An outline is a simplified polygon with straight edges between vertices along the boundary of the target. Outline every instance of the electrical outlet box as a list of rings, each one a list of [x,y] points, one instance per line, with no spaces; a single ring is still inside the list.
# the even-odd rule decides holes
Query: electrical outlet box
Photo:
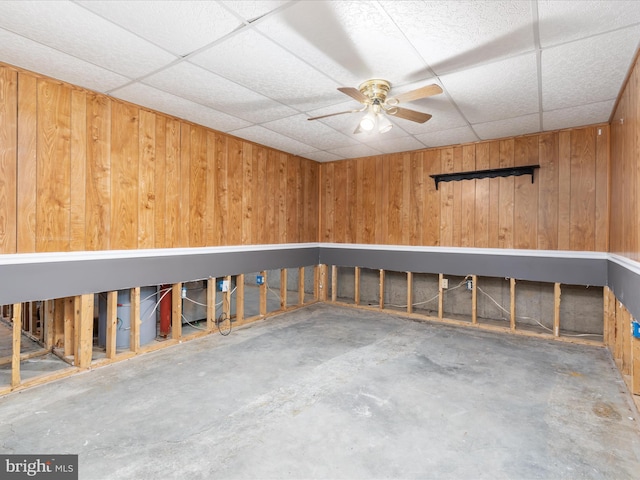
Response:
[[[256,280],[256,284],[259,285],[263,285],[264,283],[264,276],[262,275],[257,275]]]
[[[231,283],[227,280],[220,280],[218,283],[218,290],[222,292],[228,292],[229,290],[230,285],[228,284]]]
[[[447,278],[443,278],[441,282],[441,287],[445,289],[448,289],[449,287],[449,280]]]
[[[467,279],[466,282],[466,288],[471,291],[473,288],[473,280],[471,279]]]

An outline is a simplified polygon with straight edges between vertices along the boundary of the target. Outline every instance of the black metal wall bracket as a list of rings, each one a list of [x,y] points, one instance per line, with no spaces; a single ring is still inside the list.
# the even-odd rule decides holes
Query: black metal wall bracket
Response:
[[[526,166],[522,166],[483,170],[455,173],[429,175],[434,179],[436,190],[438,189],[438,184],[441,182],[458,181],[462,180],[490,178],[527,175],[531,175],[531,182],[534,183],[534,171],[541,166],[538,165],[530,165]]]

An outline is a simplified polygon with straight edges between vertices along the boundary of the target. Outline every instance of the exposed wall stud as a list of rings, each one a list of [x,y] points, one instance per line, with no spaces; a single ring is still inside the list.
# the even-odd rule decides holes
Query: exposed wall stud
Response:
[[[440,273],[439,275],[438,288],[439,295],[438,296],[438,317],[441,321],[443,318],[443,309],[444,291],[443,284],[444,274]]]
[[[75,365],[82,369],[86,369],[91,366],[93,345],[93,324],[94,298],[94,294],[86,294],[75,297],[75,301],[76,309],[75,313],[76,319],[77,344],[76,344],[74,361]]]
[[[280,306],[281,310],[286,310],[287,306],[287,268],[281,269],[280,282]]]
[[[384,310],[384,291],[385,271],[382,269],[380,269],[379,292],[379,306],[380,310]]]
[[[472,324],[478,324],[477,313],[477,283],[478,279],[477,275],[471,275],[472,287],[472,291],[471,289],[472,297]]]
[[[117,317],[117,291],[111,291],[107,293],[106,331],[106,356],[109,360],[115,358],[116,354]]]
[[[12,333],[12,362],[11,385],[12,388],[17,386],[21,383],[20,370],[20,352],[21,348],[22,318],[22,303],[13,304],[13,313],[12,320],[13,324]]]
[[[298,272],[298,302],[299,306],[304,304],[305,296],[305,271],[304,267],[299,267]]]
[[[360,305],[360,300],[361,294],[360,296],[361,274],[361,268],[359,267],[355,267],[354,272],[354,301],[355,305]]]
[[[227,318],[231,318],[231,276],[225,276],[225,280],[230,287],[223,293],[223,312]]]
[[[510,278],[510,327],[511,331],[515,331],[516,327],[516,311],[515,294],[516,282],[515,278]]]
[[[64,301],[64,357],[74,355],[74,297],[67,297]]]
[[[406,272],[407,276],[407,313],[411,314],[412,312],[413,314],[413,273],[411,272]]]
[[[216,280],[213,276],[207,279],[207,294],[206,321],[207,323],[206,328],[209,332],[213,331],[215,325],[216,303]]]
[[[332,265],[332,272],[331,285],[332,283],[331,290],[331,300],[332,302],[336,302],[337,298],[338,286],[338,268],[336,265]]]
[[[44,337],[43,335],[45,347],[47,350],[51,350],[54,345],[54,335],[55,331],[54,316],[54,307],[55,303],[54,300],[48,300],[43,302],[44,318]]]
[[[557,282],[554,285],[554,319],[553,332],[555,337],[560,337],[560,314],[561,292],[561,284]]]
[[[240,325],[244,319],[244,295],[245,291],[244,278],[244,274],[240,274],[236,276],[236,320]]]
[[[177,283],[172,285],[172,289],[171,293],[172,297],[172,307],[171,330],[171,338],[175,340],[180,340],[182,337],[182,283]]]
[[[267,313],[267,272],[263,271],[259,273],[263,278],[263,283],[259,287],[260,303],[259,308],[260,316],[265,316]]]

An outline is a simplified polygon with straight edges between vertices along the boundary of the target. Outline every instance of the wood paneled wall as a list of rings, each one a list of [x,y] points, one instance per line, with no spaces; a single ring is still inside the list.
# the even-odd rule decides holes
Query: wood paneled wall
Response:
[[[9,253],[210,246],[317,241],[319,165],[315,162],[270,149],[66,84],[6,66],[0,66],[0,253]]]
[[[595,251],[606,251],[608,247],[608,177],[609,127],[602,125],[458,146],[341,161],[321,165],[320,220],[320,240],[326,242],[532,249]],[[460,181],[440,184],[437,191],[431,174],[469,171],[532,164],[539,164],[533,185],[530,176]]]
[[[640,60],[637,59],[621,95],[611,123],[611,181],[612,189],[611,194],[610,251],[630,258],[636,261],[640,261],[640,111]]]

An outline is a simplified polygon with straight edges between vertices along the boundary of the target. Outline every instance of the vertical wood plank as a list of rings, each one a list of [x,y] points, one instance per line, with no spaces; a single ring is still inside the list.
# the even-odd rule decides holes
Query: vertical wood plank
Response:
[[[86,219],[86,195],[87,147],[87,96],[84,91],[71,90],[71,118],[70,122],[71,134],[70,157],[70,248],[73,251],[85,251]]]
[[[254,146],[253,151],[253,160],[252,167],[253,179],[251,187],[252,191],[253,214],[252,217],[252,238],[251,240],[253,244],[268,244],[266,225],[267,220],[266,215],[266,207],[272,200],[267,189],[267,153],[265,148]],[[311,219],[315,222],[317,219],[317,215]]]
[[[36,210],[36,250],[42,252],[69,251],[70,245],[70,176],[71,172],[70,155],[70,125],[71,115],[70,88],[49,80],[39,79],[37,84],[38,90],[37,123],[37,190],[38,194]]]
[[[433,150],[428,150],[423,153],[423,167],[425,191],[424,200],[424,213],[423,220],[424,224],[423,229],[423,245],[428,246],[437,246],[441,245],[440,214],[440,201],[441,191],[435,189],[435,182],[428,175],[443,173],[441,170],[441,152],[438,148]]]
[[[62,299],[54,299],[54,335],[53,344],[54,348],[59,348],[63,347],[65,335],[64,336],[65,314],[65,299],[61,298]]]
[[[44,314],[44,345],[47,350],[52,350],[55,344],[54,342],[55,334],[55,318],[54,314],[55,310],[55,304],[54,300],[48,300],[43,302]]]
[[[515,278],[510,278],[510,327],[511,331],[515,331],[516,327],[516,301],[515,297],[516,293],[516,282]]]
[[[238,139],[230,137],[227,142],[227,164],[228,212],[229,218],[227,234],[227,244],[232,245],[240,245],[242,241],[242,207],[243,185],[242,177],[243,169],[243,150],[244,142]]]
[[[361,177],[363,190],[362,207],[362,211],[359,215],[363,222],[362,231],[362,243],[375,243],[376,238],[377,222],[376,210],[379,203],[378,198],[379,192],[376,188],[376,163],[375,159],[357,160],[362,163],[363,177]]]
[[[475,180],[475,201],[474,224],[474,247],[487,248],[489,245],[489,230],[488,226],[489,218],[489,186],[490,184],[488,179]],[[475,153],[476,169],[481,170],[485,170],[490,168],[490,143],[480,143],[476,145]]]
[[[182,289],[182,283],[177,283],[172,285],[171,293],[172,299],[172,307],[171,330],[171,338],[179,341],[182,337],[182,297],[181,293]]]
[[[184,219],[190,218],[191,194],[190,190],[191,184],[191,134],[192,128],[198,128],[184,122],[180,122],[180,181],[179,189],[180,201],[180,212],[181,220],[178,226],[178,246],[185,247],[189,246],[191,238],[190,234],[191,226],[189,221],[185,222]]]
[[[15,303],[12,308],[12,357],[11,380],[11,387],[13,388],[17,386],[21,383],[20,366],[21,337],[22,331],[21,325],[22,311],[22,303]]]
[[[622,337],[622,366],[621,370],[624,375],[631,375],[631,360],[632,346],[631,323],[631,318],[630,313],[623,304],[621,309],[622,315],[621,329]]]
[[[106,330],[106,357],[110,359],[115,358],[116,354],[117,317],[117,305],[118,301],[117,297],[118,291],[108,291],[107,294]]]
[[[489,244],[488,247],[493,248],[499,248],[505,242],[500,242],[500,212],[501,208],[500,201],[500,179],[496,178],[488,179],[489,183],[489,210],[488,233]],[[489,169],[500,168],[500,141],[493,141],[489,143]]]
[[[609,166],[610,138],[608,125],[602,125],[597,128],[596,140],[595,177],[595,227],[595,251],[608,251],[609,247],[609,236],[608,232],[609,226]],[[640,209],[636,211],[640,214]]]
[[[138,353],[140,348],[140,329],[141,325],[140,310],[140,287],[137,287],[130,289],[130,350],[135,353]]]
[[[514,177],[508,177],[506,178],[499,178],[499,231],[498,246],[501,248],[513,248],[514,222]],[[509,139],[500,141],[500,168],[512,167],[514,164],[514,139]]]
[[[442,320],[443,316],[444,291],[443,286],[444,274],[440,273],[438,277],[439,281],[438,286],[438,319]]]
[[[380,268],[379,275],[379,309],[382,310],[384,309],[384,303],[385,281],[385,270],[381,269]]]
[[[407,207],[403,204],[405,190],[403,185],[404,171],[404,159],[402,155],[390,155],[385,158],[385,164],[388,168],[388,175],[385,179],[387,185],[386,189],[388,192],[387,217],[387,232],[386,243],[394,245],[398,245],[403,244],[403,209]]]
[[[513,247],[519,249],[537,249],[538,192],[539,186],[534,181],[540,183],[539,172],[535,171],[533,182],[529,176],[514,177],[515,190],[514,199],[514,220]],[[517,137],[514,143],[514,166],[538,165],[539,152],[538,148],[539,136]]]
[[[240,274],[236,276],[236,319],[239,324],[243,323],[245,316],[244,314],[245,310],[245,291],[244,274]]]
[[[216,245],[228,245],[228,226],[229,218],[228,199],[227,176],[228,155],[227,154],[227,136],[220,134],[216,134],[216,148],[215,153],[216,163],[215,167],[216,199]]]
[[[190,145],[189,178],[189,205],[188,209],[189,227],[189,247],[201,247],[206,245],[207,190],[207,131],[202,127],[196,126],[192,126],[189,133]]]
[[[558,133],[544,133],[539,136],[539,160],[540,168],[537,173],[539,189],[538,217],[537,222],[538,227],[537,238],[537,248],[545,250],[556,250],[558,246],[559,184],[559,138]]]
[[[87,250],[105,250],[110,248],[111,226],[111,162],[110,158],[111,130],[111,102],[106,96],[95,94],[88,94],[87,101],[87,120],[88,138],[87,142],[86,201],[86,233],[85,242]]]
[[[227,276],[223,279],[228,283],[229,287],[222,295],[223,298],[222,311],[225,317],[231,319],[231,276]]]
[[[478,279],[476,274],[471,276],[472,284],[472,324],[478,324],[477,309],[477,283]]]
[[[476,190],[476,179],[460,182],[461,192],[461,231],[460,246],[465,247],[473,247],[475,244],[475,212]],[[461,171],[471,171],[476,170],[475,160],[476,154],[476,145],[467,145],[462,147],[462,160]]]
[[[319,267],[319,281],[318,279],[319,291],[318,300],[326,302],[328,298],[328,266],[325,264],[320,264]]]
[[[252,226],[254,202],[252,197],[254,180],[253,171],[253,152],[255,147],[251,144],[246,143],[243,145],[242,168],[242,199],[241,206],[242,215],[241,220],[242,224],[241,241],[243,245],[251,244],[253,240]]]
[[[216,136],[215,132],[207,131],[206,136],[206,203],[205,234],[205,245],[210,246],[217,245],[216,230],[217,211],[216,168],[216,161],[217,157],[216,152]]]
[[[260,316],[265,316],[267,313],[267,271],[263,271],[259,273],[263,276],[264,280],[262,284],[259,288],[259,306]]]
[[[338,268],[336,265],[332,265],[331,270],[332,271],[331,278],[331,300],[332,302],[336,302],[337,298],[338,278]]]
[[[462,242],[462,187],[464,182],[451,182],[451,185],[453,193],[453,218],[452,245],[456,246],[460,246]],[[453,167],[453,171],[456,172],[462,171],[462,147],[453,147],[453,159],[454,163]]]
[[[299,267],[298,272],[298,303],[299,305],[303,305],[305,300],[305,271],[304,267]]]
[[[266,168],[266,187],[268,194],[268,199],[265,203],[266,208],[265,219],[265,244],[274,244],[278,242],[279,222],[278,224],[279,217],[278,213],[279,197],[280,193],[277,188],[279,184],[278,173],[278,157],[277,152],[273,150],[267,151]],[[324,221],[324,217],[322,214],[319,219]]]
[[[111,232],[110,244],[112,249],[136,249],[138,244],[138,201],[139,159],[138,130],[139,124],[138,109],[131,105],[113,101],[112,105],[111,168]]]
[[[354,272],[354,301],[355,305],[360,305],[360,289],[361,281],[360,283],[361,275],[361,268],[359,267],[355,267]]]
[[[554,285],[554,321],[553,332],[555,337],[560,337],[560,315],[561,293],[561,284],[557,282]]]
[[[166,132],[165,167],[166,188],[165,190],[166,204],[165,231],[166,247],[168,248],[181,246],[180,238],[181,230],[180,224],[184,222],[181,212],[181,183],[187,179],[181,179],[181,126],[179,121],[172,119],[167,119]]]
[[[347,223],[345,230],[345,234],[344,241],[347,243],[356,243],[356,232],[358,227],[357,216],[358,207],[357,190],[357,162],[352,160],[346,161],[346,172],[347,178],[346,182],[347,202],[344,207],[348,213],[345,219]]]
[[[288,269],[284,268],[280,270],[280,306],[281,310],[286,310],[287,306],[287,270]]]
[[[36,189],[37,169],[36,147],[37,129],[37,82],[34,76],[20,72],[18,76],[17,135],[17,212],[21,213],[15,217],[17,222],[17,253],[36,252],[36,205],[37,193]],[[3,93],[0,93],[3,96],[0,100],[0,144],[2,144],[4,153],[0,155],[0,165],[4,165],[4,156],[11,157],[11,140],[1,133],[6,130],[10,131],[12,127],[11,119],[5,117],[7,110],[11,108],[10,98],[5,98]],[[3,188],[4,182],[10,185],[11,171],[0,174],[0,192]],[[4,81],[0,79],[0,92],[6,88]],[[6,76],[5,69],[0,69],[0,78]],[[0,252],[7,253],[1,245],[3,243],[0,239]]]
[[[166,172],[167,129],[167,119],[162,115],[157,114],[155,120],[155,170],[154,175],[155,183],[154,214],[155,212],[154,225],[154,244],[155,248],[163,248],[167,247],[166,236],[166,227],[165,223],[167,208],[166,185],[167,181]]]
[[[87,369],[91,366],[93,345],[93,324],[94,298],[94,294],[85,294],[77,297],[76,301],[77,309],[75,313],[77,318],[78,342],[76,348],[75,361],[75,365],[82,369]]]
[[[286,241],[289,243],[296,243],[298,238],[298,202],[297,200],[298,188],[299,158],[289,156],[287,162],[286,187],[286,197],[287,201],[286,206]]]
[[[454,184],[459,182],[447,182],[439,184],[441,206],[440,211],[440,246],[454,246],[454,213],[455,191]],[[451,173],[455,172],[454,157],[454,152],[452,148],[441,149],[441,173]]]
[[[422,152],[413,152],[410,156],[410,169],[406,172],[409,176],[410,188],[410,208],[408,220],[409,240],[409,245],[422,245],[423,238],[424,210],[425,202],[424,197],[425,187],[424,168],[423,170],[424,162]]]
[[[568,131],[562,131],[558,133],[558,249],[563,250],[570,250],[570,220],[571,198],[571,133]]]
[[[287,174],[288,168],[287,159],[287,155],[281,152],[278,156],[278,175],[279,185],[277,185],[279,194],[278,197],[278,238],[276,243],[287,243],[287,226],[288,228],[287,219]]]
[[[156,123],[156,114],[140,109],[139,116],[139,171],[138,176],[139,180],[138,217],[138,248],[154,248],[155,244],[156,196],[156,183],[155,179],[156,167]]]
[[[74,297],[68,297],[64,299],[64,356],[71,356],[75,354],[75,345],[74,338],[75,340],[74,305]]]
[[[18,88],[16,72],[8,68],[0,67],[0,147],[0,197],[0,253],[16,253],[17,249],[17,207],[16,202],[18,174],[17,158],[18,148],[17,142],[18,128]],[[29,226],[27,222],[27,234]]]
[[[570,152],[570,196],[571,200],[570,207],[570,249],[575,250],[593,251],[595,247],[595,193],[596,154],[595,149],[595,127],[589,127],[571,131]]]

